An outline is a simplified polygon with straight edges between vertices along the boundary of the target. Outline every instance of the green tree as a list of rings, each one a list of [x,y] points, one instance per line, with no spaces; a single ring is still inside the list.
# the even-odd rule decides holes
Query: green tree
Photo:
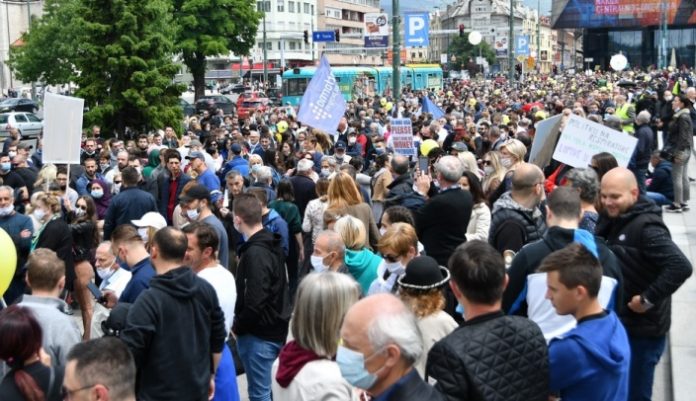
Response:
[[[485,58],[490,65],[494,64],[496,58],[494,49],[487,42],[483,41],[478,45],[475,46],[469,43],[468,38],[464,37],[457,37],[451,40],[448,50],[451,59],[452,55],[456,56],[456,61],[450,61],[450,68],[453,70],[459,70],[467,68],[471,59],[474,63],[479,54],[479,48],[481,56]]]
[[[184,62],[193,76],[196,100],[204,94],[205,85],[206,57],[213,56],[226,55],[231,51],[238,55],[246,55],[254,44],[259,21],[263,14],[256,11],[256,2],[248,0],[172,0],[174,8],[174,21],[177,26],[177,32],[176,45],[183,57]]]
[[[29,32],[24,33],[22,37],[23,45],[11,48],[8,64],[18,78],[25,82],[43,82],[50,85],[59,85],[69,83],[76,73],[74,62],[79,44],[78,38],[79,34],[72,21],[80,5],[80,0],[45,0],[43,17],[32,20]]]
[[[126,127],[142,131],[167,125],[176,126],[182,117],[178,98],[184,88],[172,82],[179,68],[172,60],[174,48],[173,36],[175,31],[170,12],[171,4],[165,0],[81,0],[81,5],[73,21],[80,34],[80,44],[74,63],[78,72],[73,81],[78,84],[77,96],[83,98],[89,109],[84,118],[86,124],[100,124],[107,129],[123,133]]]

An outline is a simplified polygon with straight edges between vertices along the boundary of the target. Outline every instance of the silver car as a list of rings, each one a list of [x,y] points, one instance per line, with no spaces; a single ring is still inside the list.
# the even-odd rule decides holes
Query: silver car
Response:
[[[25,112],[9,112],[7,113],[0,113],[0,137],[5,137],[9,136],[9,130],[12,128],[17,128],[20,133],[20,137],[38,137],[43,129],[43,121],[33,113]]]

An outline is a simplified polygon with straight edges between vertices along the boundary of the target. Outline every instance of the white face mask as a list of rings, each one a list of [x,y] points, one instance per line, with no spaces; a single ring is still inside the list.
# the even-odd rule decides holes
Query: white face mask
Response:
[[[112,276],[114,272],[110,267],[96,267],[96,271],[98,276],[103,280],[106,280]]]
[[[511,159],[508,157],[503,157],[505,158],[501,158],[501,163],[506,169],[511,167],[512,165],[512,159]]]
[[[139,235],[145,243],[146,242],[147,242],[149,238],[148,233],[148,227],[141,227],[137,229]]]
[[[349,137],[348,140],[348,144],[350,144],[351,145],[356,143],[356,138],[354,137]]]
[[[9,150],[8,155],[11,159],[15,157],[17,153],[16,151],[10,151]]]
[[[38,208],[34,210],[32,214],[38,221],[42,221],[46,214],[47,213],[43,210]]]
[[[486,176],[493,174],[495,170],[494,169],[492,166],[485,166],[484,168],[484,172]]]
[[[401,275],[405,273],[405,269],[401,262],[396,262],[392,263],[388,262],[385,259],[384,264],[386,269],[392,274],[394,274],[398,276]]]
[[[199,209],[187,209],[186,213],[189,220],[194,221],[196,221],[198,218],[200,214],[201,213],[197,210]]]
[[[6,207],[2,208],[0,208],[0,217],[7,216],[12,214],[14,210],[14,206],[11,204]]]
[[[331,173],[330,169],[328,168],[322,168],[321,171],[322,176],[324,177],[328,177]]]
[[[86,212],[84,209],[77,207],[74,210],[75,216],[79,217],[80,216],[84,215]]]
[[[315,272],[320,273],[329,270],[329,266],[325,265],[323,262],[323,258],[320,256],[311,255],[310,259],[312,267],[314,268]]]

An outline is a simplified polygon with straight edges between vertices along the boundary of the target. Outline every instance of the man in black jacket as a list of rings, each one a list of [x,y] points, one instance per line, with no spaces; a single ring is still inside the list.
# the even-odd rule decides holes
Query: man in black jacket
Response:
[[[392,206],[403,206],[413,211],[417,210],[422,207],[425,202],[425,198],[414,191],[413,186],[413,181],[409,167],[409,160],[405,156],[399,155],[395,155],[390,164],[391,172],[395,177],[393,181],[387,186],[388,191],[385,198],[383,209],[385,210]]]
[[[587,231],[578,228],[582,212],[580,196],[576,189],[569,187],[557,187],[547,198],[546,209],[547,231],[541,239],[522,248],[517,254],[508,270],[509,282],[503,296],[503,310],[510,314],[527,316],[539,326],[548,341],[576,327],[575,319],[570,315],[562,316],[556,313],[550,301],[545,298],[547,290],[547,273],[536,272],[543,259],[550,254],[561,249],[574,242],[588,242],[599,256],[599,261],[603,270],[603,274],[598,298],[602,307],[606,309],[613,309],[618,313],[623,305],[622,292],[622,277],[617,258],[601,239],[595,237]]]
[[[442,401],[443,397],[420,377],[414,365],[423,351],[423,341],[414,315],[401,300],[391,294],[383,293],[364,298],[353,305],[346,314],[340,332],[341,339],[338,347],[336,360],[342,375],[351,385],[367,391],[375,400],[386,401]]]
[[[629,400],[651,398],[655,368],[665,348],[666,334],[669,330],[671,322],[671,296],[692,273],[691,263],[671,239],[670,232],[662,220],[660,207],[639,194],[637,183],[633,174],[626,168],[614,168],[603,176],[601,188],[601,200],[604,208],[596,228],[597,235],[606,238],[610,247],[618,257],[624,278],[624,294],[629,303],[620,316],[628,334],[631,351],[631,367],[629,383]]]
[[[148,212],[159,212],[155,198],[150,194],[138,188],[138,181],[140,176],[137,170],[132,167],[126,167],[121,171],[122,183],[122,190],[111,200],[107,209],[104,221],[104,238],[110,238],[113,231],[118,225],[125,224],[130,224],[131,220],[135,220],[139,219]]]
[[[280,235],[269,232],[262,226],[261,205],[253,194],[244,193],[235,197],[233,204],[233,224],[246,240],[239,250],[239,263],[237,269],[236,284],[238,297],[236,303],[232,331],[236,335],[238,352],[246,372],[250,400],[271,400],[271,367],[287,337],[291,308],[284,250],[282,249]]]
[[[214,389],[214,377],[225,341],[224,316],[220,308],[216,293],[211,285],[196,275],[191,268],[182,265],[187,247],[187,236],[177,229],[166,227],[155,234],[151,251],[151,260],[158,274],[150,282],[150,287],[141,294],[129,310],[125,326],[120,338],[127,344],[133,355],[138,373],[137,400],[155,400],[172,399],[205,401]]]
[[[548,400],[548,362],[546,342],[538,326],[526,318],[515,316],[506,316],[501,308],[502,294],[507,282],[503,257],[486,242],[475,240],[462,245],[456,249],[449,262],[451,277],[450,286],[464,310],[465,323],[433,346],[429,352],[425,375],[437,381],[435,388],[443,394],[447,400],[488,401],[507,401],[511,400],[544,401]]]

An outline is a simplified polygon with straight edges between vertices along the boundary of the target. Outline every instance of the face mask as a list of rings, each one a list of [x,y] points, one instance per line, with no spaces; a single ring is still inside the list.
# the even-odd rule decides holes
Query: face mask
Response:
[[[330,169],[328,168],[322,168],[321,171],[322,176],[324,177],[328,177],[331,173]]]
[[[137,230],[139,235],[145,243],[146,242],[147,242],[149,238],[148,234],[148,230],[149,231],[147,227],[142,227]]]
[[[92,190],[91,192],[91,196],[96,199],[98,199],[102,197],[104,193],[103,192],[102,190]]]
[[[511,167],[512,165],[512,161],[510,158],[504,157],[506,158],[501,158],[501,163],[506,169]]]
[[[349,137],[348,140],[348,144],[352,145],[356,143],[356,138],[354,137]]]
[[[371,388],[375,383],[378,377],[373,373],[369,373],[365,367],[365,358],[362,354],[339,345],[337,350],[336,361],[343,377],[353,386],[366,390]]]
[[[86,212],[86,211],[80,208],[76,208],[75,207],[74,212],[77,217],[84,215]]]
[[[310,259],[312,267],[314,268],[315,272],[320,273],[329,270],[329,266],[325,265],[323,262],[323,258],[320,256],[311,255]]]
[[[0,217],[2,217],[7,216],[12,214],[14,210],[14,206],[11,204],[6,207],[2,208],[0,208]]]
[[[67,187],[67,185],[60,185],[60,189],[61,191],[65,191]]]
[[[9,150],[8,155],[11,159],[15,157],[17,153],[16,151],[10,151]]]
[[[464,307],[460,304],[462,303],[458,303],[457,307],[455,308],[455,312],[463,316],[465,312],[464,309]]]
[[[121,183],[117,183],[119,184],[114,184],[114,193],[119,193],[122,185]]]
[[[187,209],[186,213],[189,220],[194,221],[198,219],[200,212],[199,213],[198,209]]]
[[[11,163],[9,162],[2,162],[4,163],[0,163],[0,170],[7,172],[11,170]]]
[[[668,102],[673,100],[673,97],[671,96],[666,96],[665,95],[664,100]]]
[[[44,210],[40,209],[36,209],[33,211],[33,215],[38,221],[42,221],[46,214],[46,213]]]
[[[405,269],[403,265],[399,262],[398,261],[393,263],[388,262],[385,260],[384,264],[386,269],[392,274],[399,275],[401,275],[405,273]]]
[[[491,166],[486,166],[485,165],[484,170],[485,175],[490,175],[494,173],[494,168]]]
[[[112,276],[114,272],[110,267],[96,267],[96,271],[98,276],[103,280],[106,280]]]
[[[379,230],[381,236],[384,236],[387,230],[385,227],[381,227]]]
[[[100,168],[102,171],[107,169],[110,165],[111,164],[106,163],[108,164],[100,164]]]

